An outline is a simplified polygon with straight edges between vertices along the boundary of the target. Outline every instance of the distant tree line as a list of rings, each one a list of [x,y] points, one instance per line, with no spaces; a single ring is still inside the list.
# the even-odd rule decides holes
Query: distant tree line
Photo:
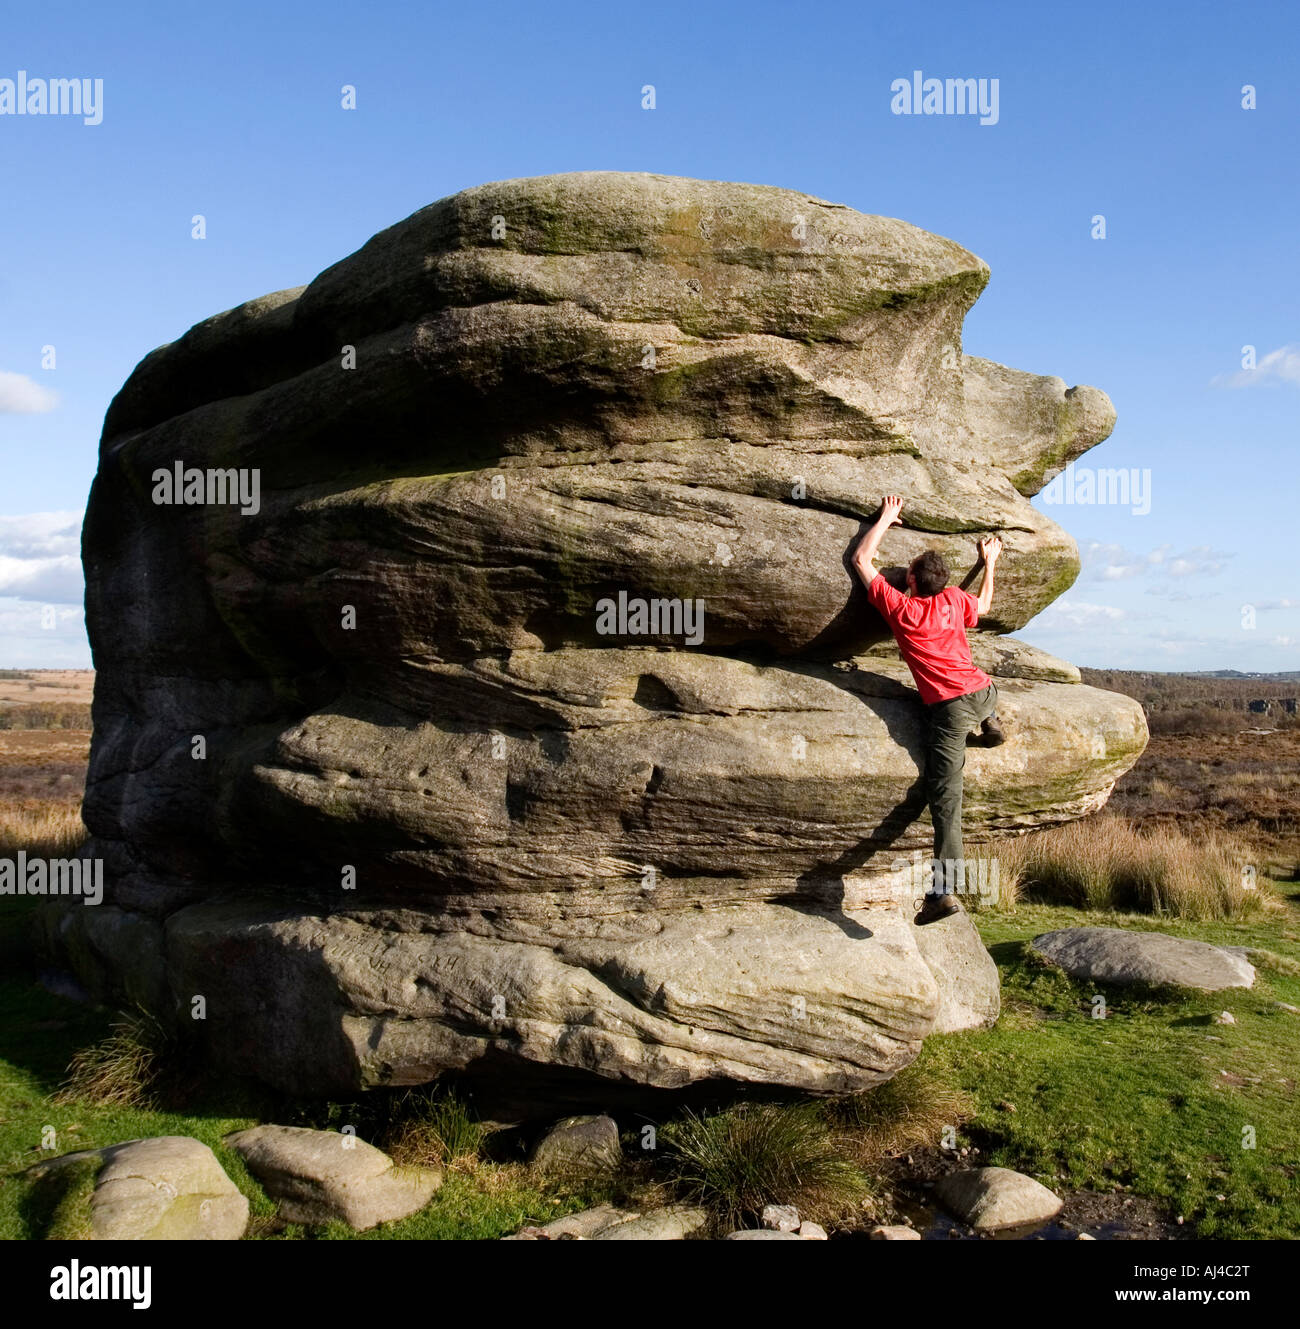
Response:
[[[0,706],[0,731],[14,730],[90,730],[92,726],[90,704],[73,702],[43,702],[23,705]]]

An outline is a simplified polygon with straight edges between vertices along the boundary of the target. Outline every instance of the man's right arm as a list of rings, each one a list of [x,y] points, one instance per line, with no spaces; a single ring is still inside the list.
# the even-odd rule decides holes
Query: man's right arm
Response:
[[[881,514],[859,543],[851,558],[852,566],[868,589],[880,574],[874,565],[874,559],[886,531],[894,524],[901,524],[902,499],[896,495],[886,495],[882,501]]]
[[[978,612],[981,618],[987,614],[991,607],[994,592],[995,566],[1002,549],[1002,541],[1000,537],[993,536],[980,541],[979,548],[984,564],[984,575],[982,587],[977,600]]]

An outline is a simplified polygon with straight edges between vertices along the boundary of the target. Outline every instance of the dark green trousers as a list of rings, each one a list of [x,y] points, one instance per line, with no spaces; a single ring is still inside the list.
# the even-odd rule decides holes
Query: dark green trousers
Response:
[[[931,891],[935,893],[952,893],[955,882],[961,880],[963,853],[962,827],[963,783],[967,736],[979,728],[982,721],[996,713],[997,687],[991,683],[986,688],[926,707],[926,791],[934,829],[934,848]]]

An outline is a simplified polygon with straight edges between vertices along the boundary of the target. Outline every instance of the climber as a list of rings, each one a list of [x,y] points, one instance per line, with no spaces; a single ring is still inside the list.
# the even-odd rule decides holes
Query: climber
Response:
[[[963,776],[967,738],[978,726],[980,744],[991,747],[1004,742],[1004,733],[996,713],[998,691],[989,676],[974,666],[965,632],[990,610],[994,587],[994,569],[1003,546],[996,535],[978,542],[984,566],[983,583],[978,598],[962,589],[948,586],[949,570],[941,554],[932,550],[920,554],[907,568],[907,593],[900,593],[876,568],[873,561],[886,531],[901,520],[902,498],[888,494],[882,501],[881,514],[856,547],[851,561],[866,586],[869,600],[887,622],[910,669],[923,704],[926,796],[933,822],[934,844],[930,884],[914,922],[924,925],[961,912],[955,894],[959,882],[965,882],[962,837]]]

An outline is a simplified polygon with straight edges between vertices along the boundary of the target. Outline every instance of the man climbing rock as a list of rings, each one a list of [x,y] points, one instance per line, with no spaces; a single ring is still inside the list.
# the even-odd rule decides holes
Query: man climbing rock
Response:
[[[941,555],[932,549],[921,554],[908,566],[906,595],[888,583],[872,562],[888,528],[901,522],[902,498],[889,494],[883,499],[881,514],[852,554],[853,567],[866,585],[869,600],[888,623],[914,679],[924,707],[925,789],[935,832],[930,886],[915,920],[917,924],[928,924],[961,911],[954,892],[964,878],[962,832],[963,776],[968,735],[978,729],[982,744],[995,747],[1005,738],[996,714],[997,690],[989,676],[974,666],[966,633],[991,608],[995,566],[1003,545],[1000,537],[989,537],[978,543],[985,570],[979,597],[948,584],[949,570]]]

